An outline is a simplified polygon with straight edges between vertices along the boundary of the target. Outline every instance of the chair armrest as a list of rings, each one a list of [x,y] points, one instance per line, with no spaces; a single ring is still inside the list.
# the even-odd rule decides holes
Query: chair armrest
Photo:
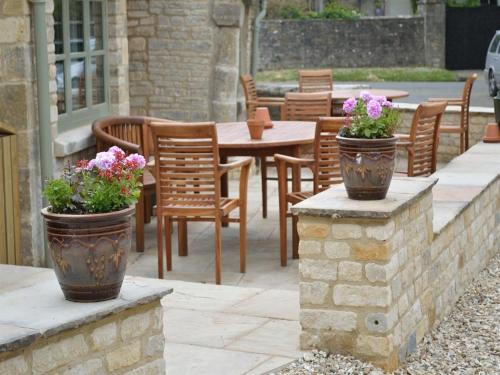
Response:
[[[307,166],[312,167],[315,161],[316,160],[312,159],[298,158],[280,154],[275,154],[274,157],[276,163],[284,163],[294,165]]]
[[[223,164],[219,164],[218,168],[220,175],[221,176],[230,171],[231,170],[238,168],[245,167],[249,168],[253,161],[253,158],[249,157],[246,157],[246,158],[232,162],[232,163]]]
[[[285,99],[280,97],[258,97],[257,101],[260,102],[280,103],[284,103],[285,101]]]
[[[428,101],[431,102],[447,102],[448,105],[463,105],[463,100],[460,98],[428,98]]]
[[[127,153],[140,153],[140,149],[139,145],[129,142],[120,139],[112,136],[105,132],[101,129],[93,126],[92,131],[97,141],[102,143],[111,145],[115,145],[119,147]]]

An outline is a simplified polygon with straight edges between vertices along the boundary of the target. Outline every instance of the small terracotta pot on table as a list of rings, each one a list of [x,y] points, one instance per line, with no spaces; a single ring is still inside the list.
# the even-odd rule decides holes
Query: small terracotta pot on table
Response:
[[[258,140],[262,139],[263,132],[265,127],[265,123],[263,121],[253,120],[247,120],[247,124],[251,139]]]

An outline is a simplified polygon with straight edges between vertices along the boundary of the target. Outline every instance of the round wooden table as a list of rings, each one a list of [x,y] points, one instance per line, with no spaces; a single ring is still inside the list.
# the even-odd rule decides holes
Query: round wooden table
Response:
[[[246,122],[216,123],[219,151],[219,155],[222,163],[226,163],[228,157],[235,156],[250,156],[263,158],[272,156],[277,153],[296,157],[300,157],[300,146],[313,144],[315,136],[315,122],[285,121],[273,121],[273,128],[265,129],[261,140],[251,140]],[[295,190],[300,189],[300,168],[294,168],[292,181],[292,185]],[[228,196],[228,186],[227,173],[222,177],[221,186],[221,190],[222,196]]]
[[[330,93],[332,93],[332,101],[336,102],[343,101],[351,97],[358,98],[361,92],[368,92],[375,96],[385,96],[388,100],[392,101],[392,100],[401,98],[409,96],[408,92],[400,90],[382,89],[347,89],[345,90],[334,90]]]

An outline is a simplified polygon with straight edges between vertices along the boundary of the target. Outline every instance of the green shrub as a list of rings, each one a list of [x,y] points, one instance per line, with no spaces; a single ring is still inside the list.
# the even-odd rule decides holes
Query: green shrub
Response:
[[[294,4],[288,4],[283,6],[279,14],[281,19],[357,19],[362,15],[355,10],[338,3],[336,0],[331,0],[325,7],[323,11],[321,12],[306,11],[300,7]]]
[[[451,7],[462,7],[466,8],[471,7],[480,7],[481,5],[481,1],[479,0],[461,0],[463,1],[457,0],[447,0],[447,5]]]

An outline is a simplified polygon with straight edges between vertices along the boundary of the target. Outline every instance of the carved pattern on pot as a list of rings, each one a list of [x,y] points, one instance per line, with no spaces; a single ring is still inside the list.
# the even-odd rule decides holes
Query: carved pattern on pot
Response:
[[[361,158],[367,159],[373,162],[377,162],[383,159],[385,159],[390,162],[394,161],[394,156],[390,156],[378,153],[364,153],[366,154],[353,156],[347,154],[343,154],[340,156],[342,169],[345,174],[349,175],[353,172],[361,176],[363,181],[368,174],[374,176],[378,176],[380,183],[384,183],[388,177],[388,176],[392,174],[392,169],[383,164],[375,163],[373,169],[361,163]]]
[[[63,249],[70,247],[62,241],[57,238],[52,238],[49,245],[51,252],[52,259],[55,265],[59,268],[63,275],[66,275],[67,271],[71,270],[71,265],[63,256]]]
[[[115,270],[118,270],[121,262],[122,257],[126,254],[125,253],[119,246],[120,242],[119,240],[114,240],[113,243],[114,250],[113,254],[109,256],[109,260],[114,264]],[[123,235],[120,235],[119,239],[121,239],[121,237],[125,237],[125,235],[121,234]]]

